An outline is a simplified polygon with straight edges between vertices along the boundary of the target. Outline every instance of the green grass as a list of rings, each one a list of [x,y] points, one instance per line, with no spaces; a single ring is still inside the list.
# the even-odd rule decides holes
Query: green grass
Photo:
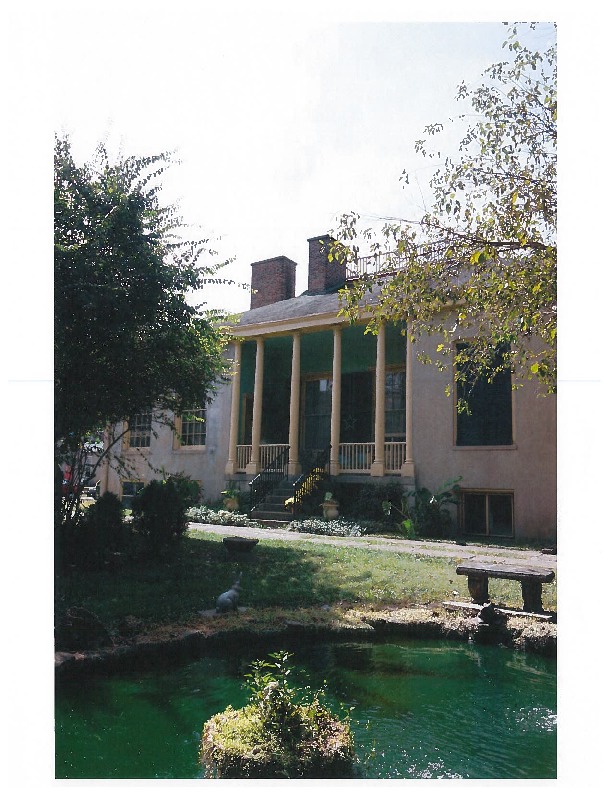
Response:
[[[379,606],[435,603],[448,599],[470,599],[465,576],[456,576],[457,559],[436,558],[367,548],[316,544],[297,541],[289,543],[264,539],[240,562],[229,557],[220,537],[198,531],[187,535],[173,555],[163,559],[131,562],[116,571],[74,572],[56,579],[56,606],[58,614],[71,605],[79,605],[93,612],[112,629],[123,617],[130,615],[151,626],[172,623],[183,623],[198,617],[199,611],[214,608],[217,596],[228,588],[242,571],[240,604],[255,609],[274,607],[296,608],[338,604]],[[493,603],[522,608],[521,586],[515,581],[490,580],[489,591]],[[543,586],[543,602],[545,610],[556,610],[556,582]]]

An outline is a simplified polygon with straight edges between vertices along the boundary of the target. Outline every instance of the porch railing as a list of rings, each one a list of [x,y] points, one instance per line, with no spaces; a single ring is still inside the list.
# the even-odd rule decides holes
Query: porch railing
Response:
[[[275,459],[284,451],[290,449],[288,444],[265,444],[260,446],[260,469],[264,469],[273,464]],[[236,472],[246,472],[246,466],[251,462],[252,446],[250,445],[236,445]]]
[[[367,443],[340,443],[339,448],[339,458],[340,470],[345,473],[365,473],[369,471],[374,459],[375,446],[372,441]]]
[[[406,450],[406,445],[405,441],[391,441],[389,442],[385,442],[385,470],[389,473],[400,473],[405,458]]]
[[[369,276],[391,273],[398,270],[398,259],[396,254],[385,252],[380,252],[372,255],[359,257],[353,261],[347,262],[346,271],[347,280],[353,280]]]
[[[374,442],[366,443],[341,443],[339,447],[339,460],[341,473],[368,473],[374,460]],[[406,443],[402,441],[385,442],[385,471],[390,474],[399,474],[405,458]],[[288,452],[289,446],[285,444],[272,444],[260,446],[260,466],[262,470],[273,466],[280,455]],[[236,450],[236,472],[245,472],[251,457],[252,445],[237,445]]]
[[[246,472],[246,467],[250,461],[251,457],[252,449],[252,445],[236,445],[236,472]]]

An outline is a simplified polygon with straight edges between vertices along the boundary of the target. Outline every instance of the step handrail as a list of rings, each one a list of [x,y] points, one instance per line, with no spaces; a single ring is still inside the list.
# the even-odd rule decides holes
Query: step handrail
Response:
[[[281,481],[288,478],[289,447],[282,450],[272,462],[249,482],[250,492],[250,510],[253,511],[259,504],[263,502],[268,494]]]
[[[330,471],[330,461],[331,445],[320,451],[311,465],[308,471],[302,473],[293,483],[293,507],[294,513],[300,512],[302,506],[303,498],[311,494],[317,489],[321,482],[329,479]]]

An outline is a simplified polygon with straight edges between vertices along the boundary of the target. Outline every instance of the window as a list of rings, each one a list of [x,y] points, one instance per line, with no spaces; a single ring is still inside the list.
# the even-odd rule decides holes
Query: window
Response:
[[[311,449],[323,449],[330,445],[331,404],[332,382],[331,378],[317,378],[306,380],[305,387],[304,432],[304,447]]]
[[[468,406],[468,411],[457,411],[456,432],[456,446],[494,446],[513,445],[512,418],[512,392],[511,373],[509,369],[504,369],[496,374],[492,381],[488,383],[485,378],[478,379],[473,385],[457,383],[457,403],[464,399]],[[458,345],[459,351],[467,345]]]
[[[371,371],[342,374],[341,383],[341,410],[340,443],[369,442],[373,439],[373,420],[372,407],[373,377]]]
[[[509,492],[477,491],[462,491],[460,501],[461,529],[464,534],[474,534],[490,536],[502,536],[509,537],[513,536],[513,494]]]
[[[386,372],[385,381],[385,438],[390,441],[395,440],[404,440],[406,431],[406,375],[404,370]]]
[[[206,407],[201,407],[185,413],[181,416],[180,437],[181,446],[202,446],[206,445]]]
[[[139,491],[143,489],[144,485],[143,481],[121,481],[121,487],[122,491],[121,500],[123,507],[130,509],[132,505],[133,498]]]
[[[135,415],[129,420],[129,447],[134,448],[141,448],[150,447],[151,441],[152,413],[148,412]]]

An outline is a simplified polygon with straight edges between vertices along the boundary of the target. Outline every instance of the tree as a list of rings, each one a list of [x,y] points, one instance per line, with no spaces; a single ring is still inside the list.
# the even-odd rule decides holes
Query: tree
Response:
[[[69,463],[74,473],[69,498],[63,498],[61,521],[72,520],[77,512],[81,473],[88,459],[94,458],[94,468],[112,449],[100,450],[103,430],[153,408],[157,420],[195,407],[210,399],[216,383],[225,372],[222,351],[225,343],[222,313],[190,305],[186,298],[189,291],[200,288],[223,264],[200,264],[204,254],[214,255],[206,240],[186,241],[179,236],[183,226],[175,208],[160,205],[160,179],[171,161],[167,153],[149,157],[126,157],[112,163],[104,146],[100,145],[92,162],[79,166],[74,162],[69,139],[56,137],[54,169],[55,383],[55,441],[57,462]],[[115,435],[111,445],[117,444],[121,436]]]
[[[379,234],[370,228],[361,229],[361,218],[353,212],[342,216],[330,256],[355,262],[359,255],[359,238],[366,241],[376,262],[375,271],[364,272],[359,280],[342,291],[343,313],[354,321],[362,311],[360,304],[369,292],[377,292],[369,329],[374,332],[381,321],[406,322],[411,340],[416,343],[421,336],[435,334],[440,338],[435,362],[421,348],[418,359],[445,369],[455,361],[454,378],[469,384],[484,376],[490,381],[501,368],[510,366],[518,378],[537,379],[546,392],[554,392],[556,384],[556,125],[556,42],[539,54],[520,43],[515,25],[504,44],[514,59],[490,66],[484,73],[484,82],[474,90],[461,83],[456,99],[469,102],[473,114],[458,117],[466,126],[456,159],[448,157],[439,163],[431,181],[431,207],[420,219],[386,222]],[[434,161],[440,156],[421,139],[414,144],[417,152]],[[442,123],[428,126],[425,132],[433,138],[443,130]],[[457,351],[456,342],[470,340]],[[404,171],[402,178],[409,183],[409,175]]]

